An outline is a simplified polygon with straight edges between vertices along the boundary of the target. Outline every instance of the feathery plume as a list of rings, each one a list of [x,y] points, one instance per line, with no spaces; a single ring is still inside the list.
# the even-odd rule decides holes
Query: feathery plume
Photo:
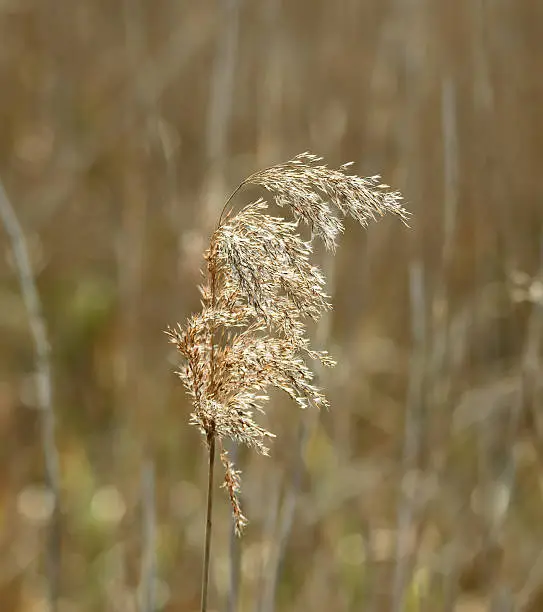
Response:
[[[223,439],[227,438],[267,455],[272,433],[257,423],[255,414],[263,411],[269,388],[274,387],[284,392],[300,407],[328,407],[326,397],[313,383],[314,375],[307,360],[318,360],[325,366],[333,366],[334,362],[326,351],[312,351],[307,335],[307,321],[316,320],[331,307],[330,300],[324,289],[325,279],[320,269],[311,263],[313,238],[320,238],[328,250],[335,251],[338,235],[345,230],[340,216],[350,216],[363,226],[389,212],[407,223],[409,213],[401,206],[402,196],[380,182],[379,176],[363,178],[346,173],[349,163],[333,170],[319,163],[321,158],[304,153],[287,162],[256,172],[243,181],[228,200],[205,255],[207,265],[205,284],[201,287],[202,311],[189,319],[184,327],[169,328],[167,332],[183,360],[178,374],[194,404],[189,423],[197,426],[209,444],[219,443],[221,462],[225,471],[224,485],[229,495],[237,530],[240,534],[247,522],[239,503],[240,475],[222,446]],[[261,199],[246,205],[236,214],[226,210],[234,194],[247,184],[260,185],[271,194],[276,205],[291,209],[294,219],[290,221],[268,214],[268,204]],[[299,232],[301,221],[311,229],[311,240],[303,240]]]

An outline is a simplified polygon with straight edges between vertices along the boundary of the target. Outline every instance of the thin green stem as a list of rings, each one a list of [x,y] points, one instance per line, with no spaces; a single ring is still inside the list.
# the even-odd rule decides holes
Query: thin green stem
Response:
[[[207,502],[205,536],[205,545],[203,567],[202,589],[201,602],[201,612],[207,612],[208,591],[209,579],[210,554],[211,550],[212,521],[213,501],[213,488],[214,474],[215,452],[215,431],[208,432],[207,438],[209,457],[208,478]]]

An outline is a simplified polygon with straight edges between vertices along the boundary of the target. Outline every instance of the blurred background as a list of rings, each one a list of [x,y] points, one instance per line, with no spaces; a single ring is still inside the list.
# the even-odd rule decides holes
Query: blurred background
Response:
[[[326,346],[339,362],[337,369],[318,375],[333,405],[329,413],[304,413],[275,395],[265,422],[277,435],[269,459],[240,450],[236,458],[243,473],[243,503],[251,524],[241,541],[231,538],[230,510],[224,490],[217,495],[210,598],[212,610],[264,612],[312,610],[499,612],[543,610],[543,367],[541,360],[543,316],[543,3],[526,0],[199,0],[71,0],[3,0],[0,4],[0,400],[0,609],[7,612],[199,610],[207,458],[200,435],[187,425],[190,406],[174,373],[177,358],[162,331],[198,309],[201,255],[226,196],[250,172],[309,150],[333,166],[353,159],[356,174],[376,175],[403,192],[412,217],[411,230],[388,218],[364,231],[349,223],[336,258],[317,255],[328,276],[336,309],[312,331],[316,346]],[[22,228],[43,311],[32,333],[20,286],[21,237],[11,209]],[[42,322],[51,346],[51,402],[47,395],[47,358],[37,365],[35,343]],[[57,419],[52,446],[51,414]]]

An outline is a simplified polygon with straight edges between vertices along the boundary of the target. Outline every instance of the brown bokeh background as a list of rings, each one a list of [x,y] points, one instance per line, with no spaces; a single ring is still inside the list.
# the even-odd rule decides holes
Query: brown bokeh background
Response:
[[[236,457],[243,472],[243,501],[251,523],[242,541],[233,541],[225,492],[217,496],[210,597],[213,610],[498,612],[543,610],[543,368],[541,362],[543,291],[543,3],[529,0],[174,0],[6,0],[0,4],[0,179],[25,233],[51,345],[56,439],[61,475],[61,539],[58,611],[198,610],[205,503],[205,450],[197,431],[188,427],[189,404],[173,372],[176,358],[162,331],[200,307],[197,283],[207,236],[227,195],[248,173],[310,149],[333,166],[354,159],[357,174],[376,175],[403,192],[413,217],[411,230],[388,218],[364,231],[350,223],[336,258],[317,255],[329,278],[336,309],[313,332],[316,344],[327,346],[340,363],[334,371],[318,374],[334,406],[327,414],[305,414],[275,395],[265,420],[277,435],[269,459],[240,450]],[[0,231],[0,609],[7,612],[48,611],[46,556],[53,504],[47,488],[35,387],[35,355],[7,232]]]

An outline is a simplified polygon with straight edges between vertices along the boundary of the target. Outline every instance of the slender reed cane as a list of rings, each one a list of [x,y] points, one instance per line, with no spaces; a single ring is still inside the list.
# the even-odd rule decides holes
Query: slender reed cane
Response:
[[[167,329],[167,334],[183,358],[178,374],[191,398],[193,409],[189,420],[205,436],[208,452],[208,485],[202,587],[201,612],[207,612],[212,525],[214,467],[217,445],[224,472],[224,486],[230,499],[236,534],[240,535],[247,522],[239,502],[240,474],[223,446],[223,439],[230,439],[264,455],[268,454],[267,441],[275,436],[253,418],[270,398],[266,391],[271,387],[284,391],[299,407],[325,408],[330,404],[315,383],[309,360],[328,367],[336,364],[325,350],[312,350],[307,333],[307,321],[317,321],[332,306],[324,289],[325,277],[311,262],[313,238],[319,237],[329,251],[335,252],[337,238],[345,229],[340,216],[351,216],[363,226],[388,212],[394,214],[406,222],[409,214],[401,205],[401,195],[380,182],[379,176],[364,178],[346,173],[348,164],[333,170],[320,163],[320,158],[305,152],[286,162],[256,172],[240,183],[225,203],[205,254],[207,274],[202,288],[202,311],[189,317],[185,325]],[[294,217],[291,221],[267,214],[268,205],[262,198],[247,204],[236,214],[229,207],[237,193],[247,184],[262,186],[279,207],[290,207]],[[310,227],[311,237],[307,242],[299,233],[302,223]]]
[[[210,554],[211,548],[212,522],[213,500],[214,467],[215,459],[215,433],[213,429],[207,435],[207,441],[209,457],[208,474],[207,506],[206,515],[205,538],[205,543],[203,567],[201,603],[201,612],[206,612],[207,608],[209,577]]]

